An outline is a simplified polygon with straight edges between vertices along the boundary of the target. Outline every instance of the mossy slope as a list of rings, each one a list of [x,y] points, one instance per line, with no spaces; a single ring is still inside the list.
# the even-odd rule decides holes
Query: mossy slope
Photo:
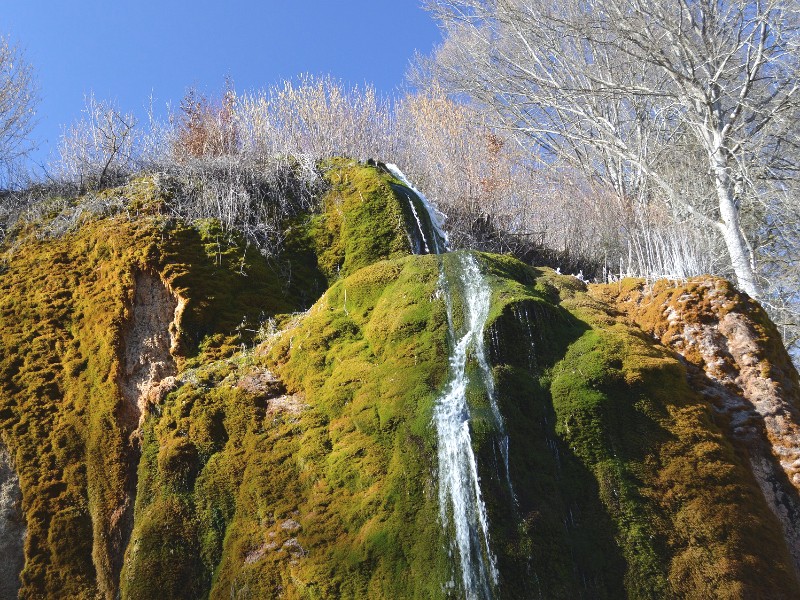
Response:
[[[401,257],[412,253],[411,232],[415,227],[406,198],[393,188],[398,184],[388,173],[377,168],[338,158],[326,166],[325,177],[330,187],[322,202],[321,213],[299,217],[287,233],[287,254],[290,258],[302,256],[312,261],[326,285],[380,260]],[[300,281],[298,288],[310,283]]]
[[[131,476],[130,463],[138,455],[118,417],[122,410],[117,381],[120,347],[132,308],[134,272],[155,272],[185,304],[178,338],[177,359],[187,368],[229,355],[268,317],[308,306],[326,289],[316,270],[316,258],[290,253],[278,260],[266,261],[257,252],[210,220],[192,226],[158,215],[161,202],[154,187],[145,180],[99,194],[109,205],[128,207],[115,217],[85,217],[75,230],[55,239],[46,237],[50,224],[32,224],[20,231],[13,247],[6,250],[0,277],[0,311],[2,338],[0,351],[0,422],[3,438],[19,466],[28,531],[22,595],[89,597],[99,591],[113,595],[116,588],[108,548],[119,543],[115,511],[123,503]],[[378,256],[402,251],[390,239],[384,251],[379,239],[368,248]],[[351,194],[371,194],[371,179],[366,177],[361,189],[348,188]],[[356,250],[349,262],[369,261],[367,251]],[[390,200],[378,194],[377,216]],[[346,248],[352,247],[347,229],[339,236]],[[340,208],[337,213],[340,220],[348,213]],[[310,286],[298,286],[296,282],[316,282]]]
[[[0,277],[0,434],[18,472],[28,530],[22,597],[224,598],[457,598],[459,576],[439,516],[433,407],[448,377],[449,332],[440,281],[458,267],[454,256],[409,256],[408,217],[385,172],[343,161],[327,172],[331,187],[324,213],[293,222],[281,261],[267,261],[209,221],[191,226],[153,214],[132,220],[123,215],[89,221],[63,238],[23,242],[7,255]],[[740,446],[730,443],[707,399],[691,389],[685,365],[612,295],[546,269],[534,269],[508,257],[482,254],[476,256],[492,288],[492,307],[484,333],[509,440],[513,499],[507,487],[484,389],[468,389],[472,433],[500,576],[497,598],[794,598],[800,593],[780,526],[764,500]],[[176,351],[179,371],[175,389],[151,409],[134,441],[120,419],[119,354],[130,318],[136,271],[155,273],[185,302]],[[133,480],[137,482],[133,527],[120,574],[115,571],[119,514]],[[780,349],[765,342],[765,360],[788,369]],[[456,322],[463,308],[457,293],[453,299]]]
[[[263,261],[242,260],[241,249],[226,243],[219,248],[213,227],[198,229],[156,218],[133,222],[120,218],[85,224],[78,233],[64,238],[22,245],[16,249],[0,279],[0,306],[2,341],[0,348],[0,425],[6,445],[14,453],[19,472],[28,526],[23,592],[35,596],[51,596],[62,593],[75,597],[94,597],[97,581],[108,574],[96,573],[92,560],[94,536],[95,563],[103,565],[109,561],[100,549],[115,507],[122,503],[128,476],[129,440],[117,416],[122,407],[116,380],[119,366],[118,351],[130,313],[134,271],[156,271],[186,302],[180,338],[185,358],[197,352],[198,342],[213,331],[222,334],[221,339],[233,340],[239,323],[257,322],[262,312],[273,314],[291,309],[292,303],[274,291],[280,284]]]
[[[612,307],[591,297],[581,282],[545,269],[531,269],[513,260],[489,255],[483,257],[486,272],[493,279],[494,301],[485,337],[491,348],[497,386],[510,437],[511,472],[517,494],[518,515],[496,508],[492,526],[503,533],[497,537],[527,551],[529,582],[519,575],[504,584],[507,597],[571,598],[576,597],[761,597],[792,598],[798,588],[790,557],[778,523],[764,499],[744,457],[735,448],[718,425],[710,402],[689,387],[685,369],[676,354],[660,345]],[[505,572],[519,573],[524,563],[512,545]],[[496,452],[483,454],[482,464],[496,467]],[[503,498],[499,484],[487,498]],[[492,469],[487,469],[486,485],[493,486]]]
[[[557,420],[556,429],[598,480],[600,496],[616,525],[615,537],[627,562],[625,584],[629,597],[793,598],[798,589],[789,554],[778,523],[769,510],[746,461],[741,458],[716,422],[708,400],[689,388],[685,368],[676,355],[656,343],[614,310],[578,295],[565,305],[592,326],[569,350],[553,370],[552,395]]]
[[[443,306],[438,302],[417,300],[435,296],[437,273],[436,259],[418,260],[414,257],[369,266],[334,285],[301,321],[276,340],[268,355],[250,353],[198,369],[187,383],[167,398],[160,416],[154,416],[146,426],[134,533],[123,578],[123,596],[145,598],[167,590],[171,597],[196,597],[210,589],[210,597],[228,597],[232,590],[248,597],[270,597],[280,592],[286,597],[391,597],[402,589],[406,597],[426,597],[440,593],[441,579],[430,572],[449,569],[438,527],[430,434],[430,411],[446,360]],[[267,362],[299,396],[291,396],[290,409],[272,407],[278,401],[266,390],[246,391],[237,384],[249,374],[261,372]]]
[[[152,183],[144,179],[87,200],[94,205],[109,206],[116,216],[86,216],[62,237],[48,238],[51,222],[32,223],[18,230],[13,248],[6,248],[1,270],[0,419],[3,439],[19,465],[28,532],[22,596],[48,597],[62,593],[74,597],[116,594],[114,554],[122,540],[117,509],[125,504],[138,451],[128,438],[130,431],[119,419],[124,410],[117,384],[120,348],[130,316],[135,272],[145,271],[157,274],[185,306],[181,318],[176,357],[183,370],[228,357],[268,317],[310,306],[328,285],[319,270],[316,252],[328,249],[317,239],[311,255],[288,251],[276,260],[265,261],[257,252],[210,220],[191,226],[159,215],[163,200]],[[383,176],[373,169],[342,161],[327,172],[333,186],[324,203],[329,212],[315,217],[315,224],[337,222],[336,242],[346,271],[380,258],[408,254],[408,243],[402,225],[402,209]],[[363,227],[369,221],[370,235],[353,224]],[[73,213],[83,199],[70,204]],[[59,213],[46,217],[58,221]]]

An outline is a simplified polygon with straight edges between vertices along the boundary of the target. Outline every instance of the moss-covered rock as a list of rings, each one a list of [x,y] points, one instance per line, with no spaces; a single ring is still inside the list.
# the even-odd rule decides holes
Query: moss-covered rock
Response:
[[[88,218],[64,236],[38,239],[34,226],[5,252],[0,273],[0,437],[20,486],[26,535],[21,597],[226,598],[460,598],[459,562],[440,516],[436,432],[432,415],[450,376],[450,352],[466,306],[458,285],[445,293],[441,282],[458,280],[459,254],[412,256],[406,209],[395,179],[377,169],[341,160],[330,165],[324,210],[289,223],[284,254],[267,260],[212,221],[190,224],[158,215],[158,200],[144,182],[114,194],[132,194],[139,214]],[[485,386],[471,384],[465,393],[471,414],[470,432],[499,575],[493,594],[500,598],[798,598],[797,547],[781,511],[793,509],[793,467],[780,459],[791,447],[798,380],[769,322],[757,307],[721,281],[595,286],[502,256],[474,254],[492,294],[484,334],[504,433],[493,420]],[[131,325],[143,301],[136,293],[142,275],[174,304],[154,323],[172,337],[137,341],[144,348],[171,340],[174,371],[154,371],[123,394]],[[144,419],[131,419],[125,404],[139,391]],[[500,450],[501,432],[508,435],[508,479]],[[471,356],[465,370],[474,374],[480,367]]]
[[[344,159],[336,159],[326,166],[325,176],[330,188],[322,200],[320,213],[300,217],[287,232],[287,254],[305,257],[314,262],[320,273],[330,283],[378,261],[405,256],[412,252],[410,228],[412,219],[407,199],[396,190],[397,182],[389,175],[373,166],[368,166]]]
[[[176,358],[188,364],[233,351],[265,316],[296,309],[296,299],[284,293],[272,267],[257,253],[245,254],[245,245],[223,237],[214,223],[194,226],[156,216],[132,220],[121,216],[85,222],[77,231],[54,239],[18,241],[5,255],[6,267],[0,277],[0,425],[4,441],[18,463],[28,533],[22,594],[46,597],[64,593],[76,597],[94,597],[98,586],[112,594],[116,587],[113,550],[121,541],[119,508],[127,504],[138,450],[127,438],[131,432],[118,383],[126,329],[131,321],[135,273],[155,272],[181,301],[183,311],[177,338]]]

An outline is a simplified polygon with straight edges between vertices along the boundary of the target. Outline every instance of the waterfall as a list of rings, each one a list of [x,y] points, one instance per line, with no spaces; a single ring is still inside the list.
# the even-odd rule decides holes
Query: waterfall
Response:
[[[480,379],[490,405],[495,427],[500,437],[499,444],[504,463],[506,480],[513,498],[508,462],[508,439],[496,399],[494,382],[485,349],[483,333],[491,304],[491,289],[482,274],[476,260],[471,254],[460,253],[455,256],[458,278],[456,284],[463,294],[464,323],[460,334],[456,332],[453,315],[452,287],[448,283],[443,270],[440,282],[445,294],[449,329],[454,346],[449,360],[450,379],[434,410],[434,420],[438,436],[439,492],[440,516],[444,525],[451,519],[455,535],[454,545],[458,552],[465,598],[491,598],[493,586],[499,582],[496,561],[491,549],[487,515],[481,492],[476,458],[473,450],[469,426],[470,414],[466,393],[470,382],[467,370],[468,357],[473,356],[479,367]]]
[[[433,418],[437,433],[439,476],[439,499],[440,517],[444,527],[452,526],[455,538],[452,545],[458,554],[464,597],[469,600],[490,599],[499,578],[496,560],[491,548],[488,518],[482,496],[476,456],[473,450],[470,429],[470,410],[467,401],[467,389],[471,382],[467,370],[468,360],[472,357],[478,365],[480,381],[488,400],[503,461],[505,479],[512,498],[514,494],[510,476],[508,438],[497,401],[494,380],[485,347],[483,334],[491,305],[491,289],[483,275],[474,256],[468,253],[457,253],[452,257],[457,279],[451,287],[445,274],[444,264],[440,263],[440,287],[445,297],[450,338],[453,346],[449,360],[449,380],[434,409]],[[385,168],[413,194],[405,194],[422,242],[415,247],[418,252],[441,254],[448,251],[447,237],[442,228],[443,215],[435,209],[423,194],[413,186],[396,165],[387,163]],[[460,332],[456,331],[453,310],[453,289],[462,293],[463,323]]]
[[[447,236],[442,227],[444,215],[436,209],[420,191],[414,187],[399,168],[395,164],[387,163],[385,168],[412,193],[406,195],[410,210],[415,220],[425,253],[439,254],[449,250]],[[415,253],[423,253],[421,248],[415,248]],[[417,208],[415,200],[420,203]]]
[[[455,331],[451,290],[443,276],[442,281],[445,292],[448,322],[454,345],[450,358],[450,380],[433,413],[438,437],[439,491],[440,515],[443,523],[448,523],[449,512],[452,516],[456,546],[459,556],[464,593],[467,599],[491,597],[491,585],[497,583],[497,572],[494,556],[491,551],[486,511],[480,489],[476,458],[472,447],[469,425],[470,414],[466,396],[468,381],[466,369],[469,350],[477,347],[477,340],[482,338],[483,326],[488,315],[488,300],[485,293],[485,283],[471,255],[459,255],[459,283],[464,295],[464,334],[458,337]],[[468,276],[466,272],[474,270],[479,276],[478,282]]]

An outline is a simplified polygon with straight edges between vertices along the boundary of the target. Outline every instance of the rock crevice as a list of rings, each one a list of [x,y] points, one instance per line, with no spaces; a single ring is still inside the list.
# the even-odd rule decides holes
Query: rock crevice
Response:
[[[120,364],[118,384],[121,395],[118,416],[120,428],[131,439],[125,458],[127,469],[124,498],[113,510],[108,525],[108,561],[111,571],[105,584],[101,583],[107,597],[116,596],[126,548],[130,539],[134,522],[134,510],[137,488],[137,472],[140,455],[139,442],[140,429],[150,407],[157,404],[176,386],[177,364],[173,355],[176,348],[179,323],[184,304],[157,274],[146,271],[137,271],[134,275],[133,300],[128,321],[121,337],[122,341],[119,358]]]
[[[184,305],[183,301],[174,295],[158,275],[145,271],[135,273],[134,296],[130,320],[123,339],[119,385],[124,402],[121,416],[123,424],[130,430],[137,429],[146,415],[147,407],[156,403],[174,386],[177,367],[173,352],[176,347],[180,316]]]

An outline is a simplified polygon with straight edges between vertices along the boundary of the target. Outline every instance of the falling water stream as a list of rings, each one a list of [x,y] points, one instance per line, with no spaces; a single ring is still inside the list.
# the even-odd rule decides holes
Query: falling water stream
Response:
[[[419,208],[423,210],[429,223],[424,222],[412,197],[408,198],[409,206],[416,223],[425,253],[440,254],[449,250],[447,236],[442,227],[442,220],[444,216],[437,210],[419,190],[414,187],[399,168],[395,164],[387,163],[385,168],[414,194],[419,202]]]
[[[470,600],[491,598],[493,589],[498,583],[496,560],[491,548],[488,519],[481,491],[476,457],[473,449],[470,430],[470,409],[467,400],[467,390],[470,384],[481,384],[488,400],[504,465],[504,477],[513,498],[508,457],[508,438],[497,402],[493,377],[485,348],[483,334],[491,304],[491,289],[483,275],[473,253],[452,253],[448,265],[454,273],[448,278],[442,261],[440,273],[440,288],[445,296],[450,337],[453,345],[449,361],[449,380],[434,409],[433,417],[438,439],[439,493],[440,518],[447,529],[452,525],[454,535],[453,548],[458,554],[464,597]],[[447,239],[441,227],[441,216],[420,192],[414,188],[395,165],[386,165],[393,175],[416,194],[431,224],[427,227],[410,197],[411,211],[416,221],[425,251],[438,254],[448,251]],[[453,293],[462,293],[463,324],[457,328],[454,313]],[[470,381],[469,358],[477,362],[480,382]]]
[[[488,370],[483,351],[483,329],[488,315],[490,303],[490,290],[482,276],[474,257],[469,254],[458,254],[459,287],[463,290],[464,320],[460,337],[455,331],[451,287],[442,275],[441,284],[445,292],[449,328],[454,344],[449,360],[450,379],[434,410],[434,418],[438,439],[439,487],[440,518],[447,524],[451,514],[455,537],[454,543],[458,551],[465,598],[491,598],[492,586],[497,584],[498,576],[495,558],[491,550],[487,516],[481,493],[476,457],[473,450],[469,426],[470,412],[466,394],[469,381],[467,366],[470,351],[477,357],[483,354],[483,361],[478,357],[482,379],[486,380],[483,362]],[[493,413],[499,415],[495,404],[492,408]]]

